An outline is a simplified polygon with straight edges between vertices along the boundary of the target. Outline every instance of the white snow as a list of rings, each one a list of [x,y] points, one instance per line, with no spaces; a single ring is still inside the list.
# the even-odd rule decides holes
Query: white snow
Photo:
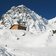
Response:
[[[51,34],[47,32],[46,33],[42,33],[41,35],[37,35],[30,32],[27,32],[23,30],[0,30],[0,46],[1,46],[7,49],[8,52],[13,54],[17,56],[20,55],[20,56],[32,56],[32,55],[35,56],[35,55],[37,56],[37,55],[42,56],[42,55],[46,55],[47,56],[47,55],[50,55],[51,56],[51,54],[53,55],[54,52],[52,54],[51,51],[48,51],[48,50],[46,51],[46,49],[48,49],[47,47],[51,47],[50,49],[52,48],[52,46],[55,47],[56,45],[53,44],[56,41],[53,41],[53,40],[55,40],[55,38],[54,39],[52,39],[52,41],[51,42],[47,42],[48,39],[50,41],[48,38],[48,37]],[[45,52],[46,54],[42,53]],[[19,38],[18,41],[17,38]],[[51,38],[53,38],[52,36]],[[26,51],[26,50],[28,50]],[[41,51],[41,50],[43,50]],[[28,53],[28,52],[30,52]],[[41,52],[39,53],[39,52]],[[55,36],[55,35],[54,35]],[[52,42],[53,41],[53,42]],[[53,45],[54,45],[54,46]],[[40,50],[39,50],[40,49]],[[54,49],[55,50],[55,49]],[[45,51],[44,51],[45,50]],[[43,52],[42,51],[43,51]],[[49,53],[50,52],[50,53]],[[37,53],[38,53],[38,54]],[[41,54],[40,53],[41,53]],[[48,53],[49,53],[49,54]],[[40,54],[40,55],[39,55]]]

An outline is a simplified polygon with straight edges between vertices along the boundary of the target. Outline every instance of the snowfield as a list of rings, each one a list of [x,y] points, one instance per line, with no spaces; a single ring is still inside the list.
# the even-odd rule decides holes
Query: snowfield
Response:
[[[53,55],[56,56],[56,48],[55,47],[56,47],[56,45],[53,44],[54,43],[53,40],[50,41],[50,39],[48,39],[48,36],[50,36],[48,35],[49,33],[47,32],[42,34],[41,36],[40,35],[37,35],[30,32],[27,32],[23,30],[0,30],[0,46],[3,47],[2,49],[5,48],[9,54],[11,54],[13,56],[14,54],[15,56],[53,56]],[[7,55],[10,56],[10,55]],[[47,40],[49,40],[47,41]],[[48,41],[49,41],[49,42]],[[53,43],[52,42],[53,42]],[[54,46],[53,45],[54,45]],[[52,46],[53,46],[53,47]],[[4,55],[3,56],[4,56]]]
[[[40,35],[33,34],[33,33],[22,30],[0,30],[1,34],[0,33],[0,38],[1,44],[5,45],[4,46],[8,44],[8,48],[10,45],[11,48],[16,47],[17,47],[17,45],[25,47],[29,47],[33,48],[40,47],[45,47],[48,39],[49,34],[48,36],[49,33],[48,32],[44,33],[41,34],[43,35],[38,34]],[[6,41],[5,42],[5,40],[6,40]],[[3,44],[3,42],[4,42],[4,43]],[[16,45],[16,43],[17,43],[17,44]],[[11,47],[11,45],[12,45],[12,46]],[[14,47],[14,45],[15,45],[15,46]]]

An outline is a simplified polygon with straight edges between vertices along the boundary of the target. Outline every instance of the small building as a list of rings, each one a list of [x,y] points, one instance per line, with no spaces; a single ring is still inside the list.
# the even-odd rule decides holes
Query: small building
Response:
[[[19,30],[17,29],[26,30],[26,27],[22,26],[18,24],[15,24],[11,26],[10,29]]]

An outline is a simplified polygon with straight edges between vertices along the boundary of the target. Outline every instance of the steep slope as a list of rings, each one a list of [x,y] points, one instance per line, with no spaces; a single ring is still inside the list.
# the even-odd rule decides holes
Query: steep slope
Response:
[[[56,47],[56,43],[55,45],[56,39],[56,17],[53,18],[49,20],[48,19],[48,24],[49,28],[48,29],[49,33],[48,40],[47,39],[48,46],[55,47]]]
[[[55,29],[56,31],[56,17],[53,18],[48,21],[48,23],[54,31]]]
[[[6,29],[8,29],[14,24],[20,24],[26,27],[27,31],[32,31],[33,33],[33,31],[37,32],[44,31],[46,30],[46,26],[48,22],[47,21],[45,18],[43,18],[37,14],[33,11],[23,5],[20,5],[16,7],[14,6],[3,15],[2,18],[3,18],[2,21]]]

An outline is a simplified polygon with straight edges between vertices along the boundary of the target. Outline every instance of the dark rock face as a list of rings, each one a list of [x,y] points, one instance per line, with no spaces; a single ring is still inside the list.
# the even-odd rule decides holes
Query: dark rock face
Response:
[[[16,39],[19,40],[19,38]]]
[[[16,25],[11,25],[13,26],[9,29],[17,29],[26,30],[26,27],[20,25],[14,24]]]
[[[54,35],[56,32],[56,30],[52,30],[53,32]]]

